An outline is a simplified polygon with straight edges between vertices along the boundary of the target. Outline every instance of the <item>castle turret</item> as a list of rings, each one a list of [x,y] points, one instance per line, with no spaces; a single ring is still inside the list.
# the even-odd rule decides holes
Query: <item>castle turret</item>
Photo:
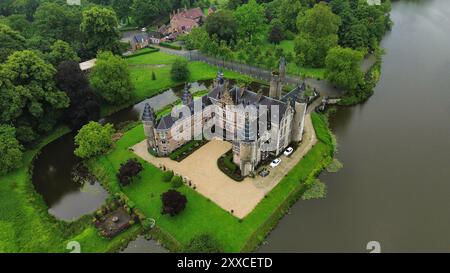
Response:
[[[146,103],[144,109],[142,116],[142,120],[144,128],[144,133],[147,138],[147,142],[149,150],[150,149],[156,149],[155,129],[156,123],[156,117],[153,109],[150,105],[150,104]]]
[[[215,80],[214,81],[214,87],[221,86],[225,83],[224,75],[222,71],[220,69],[217,74],[217,76]]]
[[[233,150],[235,154],[234,155],[234,163],[240,166],[241,173],[242,176],[247,176],[251,174],[255,169],[258,162],[257,133],[257,127],[253,123],[249,117],[249,113],[246,113],[244,128],[241,129],[239,133],[239,140],[235,142]]]
[[[184,105],[188,105],[193,101],[193,97],[189,90],[189,88],[188,84],[185,84],[185,86],[181,100]]]

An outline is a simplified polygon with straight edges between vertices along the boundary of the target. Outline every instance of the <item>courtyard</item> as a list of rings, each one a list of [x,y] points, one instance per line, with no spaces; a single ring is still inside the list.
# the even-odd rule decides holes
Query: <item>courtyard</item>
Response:
[[[159,157],[154,157],[148,153],[147,148],[146,140],[140,142],[132,147],[135,154],[155,166],[163,166],[186,179],[191,181],[196,191],[214,202],[223,209],[242,219],[250,213],[264,197],[267,193],[271,191],[282,179],[306,154],[317,142],[317,140],[309,113],[305,118],[305,127],[303,140],[295,152],[289,157],[281,156],[282,163],[274,169],[270,168],[270,174],[265,177],[256,176],[255,178],[246,177],[242,182],[236,182],[223,173],[217,166],[217,159],[226,152],[231,149],[231,143],[225,141],[213,140],[209,142],[180,162],[177,162],[169,158]]]

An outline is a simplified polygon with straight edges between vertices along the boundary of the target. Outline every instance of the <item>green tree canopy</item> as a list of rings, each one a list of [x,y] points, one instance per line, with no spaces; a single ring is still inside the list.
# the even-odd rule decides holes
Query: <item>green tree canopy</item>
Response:
[[[110,52],[103,52],[97,55],[97,61],[95,66],[90,73],[90,82],[93,90],[109,103],[114,104],[121,104],[130,99],[132,95],[133,88],[127,63],[119,56],[114,55]]]
[[[330,50],[326,59],[326,71],[325,75],[327,80],[339,87],[346,89],[348,91],[353,91],[357,89],[358,85],[363,84],[363,73],[360,68],[361,63],[364,57],[362,52],[354,50],[349,48],[335,47]]]
[[[256,36],[264,31],[265,15],[264,7],[260,5],[254,0],[250,0],[248,3],[238,7],[234,13],[235,18],[238,25],[238,32],[242,39],[246,39],[250,41]]]
[[[5,64],[1,66],[0,73],[0,79],[1,87],[9,90],[8,95],[4,96],[0,96],[0,104],[2,107],[1,123],[14,123],[17,129],[17,135],[18,139],[24,142],[32,141],[37,134],[47,132],[52,129],[58,118],[59,109],[66,108],[69,104],[69,100],[65,93],[56,88],[54,80],[55,70],[53,66],[42,59],[33,51],[26,50],[24,51],[17,51],[11,55],[9,57]]]
[[[162,6],[161,8],[160,0],[134,0],[131,9],[131,13],[133,18],[138,25],[143,27],[146,26],[155,20],[163,11]]]
[[[124,18],[128,23],[128,16],[129,16],[131,11],[131,7],[133,3],[133,0],[112,0],[112,6],[116,13],[119,19],[123,20]]]
[[[227,10],[221,10],[208,16],[205,23],[205,28],[209,35],[212,36],[215,34],[220,40],[224,40],[228,43],[232,41],[236,37],[237,33],[237,24],[232,12]]]
[[[43,2],[38,8],[34,16],[34,24],[40,36],[45,37],[51,44],[56,40],[62,40],[72,44],[79,43],[81,35],[80,34],[80,27],[82,16],[79,7],[63,5],[52,2]]]
[[[23,50],[25,47],[25,38],[19,34],[19,32],[12,30],[9,26],[2,24],[0,24],[0,62],[4,62],[11,53],[18,50]]]
[[[184,59],[178,58],[180,59],[175,60],[175,61],[172,65],[171,72],[170,70],[171,76],[171,78],[175,81],[184,81],[188,79],[190,74],[187,61]]]
[[[337,45],[338,40],[338,36],[337,34],[341,21],[338,15],[333,14],[330,8],[325,2],[320,2],[311,9],[307,10],[304,16],[299,16],[297,23],[299,34],[295,41],[295,49],[297,57],[296,61],[299,65],[303,65],[315,67],[320,67],[324,66],[324,62],[329,49]]]
[[[81,30],[83,35],[86,48],[94,55],[101,51],[110,51],[116,54],[120,54],[121,52],[119,42],[120,35],[116,28],[118,24],[115,12],[110,9],[95,6],[85,11],[84,10],[81,25]]]
[[[0,125],[0,175],[2,175],[20,166],[23,154],[23,149],[19,142],[15,136],[15,128],[11,126],[7,125]]]
[[[61,40],[57,40],[51,47],[51,51],[48,53],[47,57],[50,63],[52,63],[56,68],[61,62],[66,61],[72,61],[79,62],[80,60],[76,53],[71,46],[67,43]]]
[[[77,157],[84,158],[88,158],[106,153],[113,145],[112,135],[114,134],[114,129],[111,124],[107,124],[103,126],[97,122],[91,121],[80,129],[78,133],[75,137],[75,143],[77,147],[74,152]]]

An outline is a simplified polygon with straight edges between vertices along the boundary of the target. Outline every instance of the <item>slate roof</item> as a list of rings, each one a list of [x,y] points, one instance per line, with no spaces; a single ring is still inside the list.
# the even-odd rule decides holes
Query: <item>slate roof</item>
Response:
[[[153,109],[150,105],[149,103],[146,103],[144,107],[144,112],[143,110],[142,118],[140,118],[144,121],[155,121],[155,114]]]
[[[275,105],[279,107],[279,114],[278,118],[280,122],[286,111],[287,107],[287,103],[276,99],[265,96],[259,93],[255,93],[255,92],[237,87],[234,87],[229,91],[235,105],[243,104],[244,105],[256,105],[254,106],[265,105],[270,111],[271,106]],[[223,90],[220,86],[213,89],[208,95],[210,97],[214,99],[219,100],[223,94]]]
[[[133,41],[137,43],[142,43],[146,41],[147,39],[148,41],[148,35],[145,33],[140,33],[136,34],[133,38]]]

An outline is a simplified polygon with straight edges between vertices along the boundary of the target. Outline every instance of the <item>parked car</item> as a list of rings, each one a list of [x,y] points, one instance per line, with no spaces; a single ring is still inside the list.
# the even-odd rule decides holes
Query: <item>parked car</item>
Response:
[[[278,166],[281,162],[281,159],[279,158],[277,158],[273,160],[270,164],[271,167],[274,168]]]
[[[295,150],[291,147],[288,147],[284,152],[285,157],[286,156],[290,156],[293,152]]]

